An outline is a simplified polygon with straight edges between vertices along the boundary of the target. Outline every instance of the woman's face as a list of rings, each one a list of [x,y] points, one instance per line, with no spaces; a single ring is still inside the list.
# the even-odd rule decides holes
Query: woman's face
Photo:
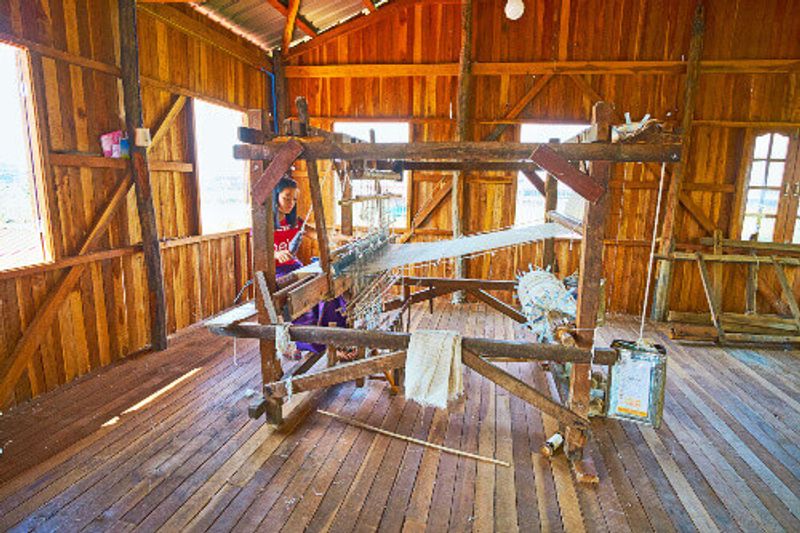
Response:
[[[298,194],[298,188],[287,187],[280,192],[278,196],[278,209],[281,215],[286,215],[290,214],[296,205]]]

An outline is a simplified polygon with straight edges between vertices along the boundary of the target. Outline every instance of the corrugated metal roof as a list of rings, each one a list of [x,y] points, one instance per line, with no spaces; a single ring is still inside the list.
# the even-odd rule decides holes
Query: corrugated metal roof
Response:
[[[203,4],[195,5],[195,9],[206,15],[265,49],[270,49],[281,46],[284,26],[287,18],[265,0],[209,0]],[[361,13],[366,9],[361,0],[303,0],[300,6],[299,13],[316,31],[321,32]],[[306,34],[299,29],[294,29],[293,42],[307,38]]]

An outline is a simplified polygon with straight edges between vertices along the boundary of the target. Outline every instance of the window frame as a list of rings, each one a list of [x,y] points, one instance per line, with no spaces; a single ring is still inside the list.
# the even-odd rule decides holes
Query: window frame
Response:
[[[251,178],[246,161],[242,161],[242,174],[245,187],[246,212],[250,223],[242,228],[210,232],[206,232],[203,222],[201,170],[202,166],[199,159],[198,140],[197,107],[198,103],[208,104],[241,114],[242,118],[240,127],[247,126],[247,113],[240,108],[215,100],[211,100],[200,97],[193,97],[189,99],[190,105],[189,112],[192,158],[194,169],[195,194],[196,200],[194,204],[196,212],[196,227],[198,236],[211,237],[232,232],[243,232],[252,229],[252,221],[251,214],[252,210],[251,199]],[[238,144],[238,136],[233,144]]]
[[[779,194],[772,240],[759,242],[779,244],[791,244],[794,237],[795,223],[800,215],[800,140],[793,130],[770,128],[772,129],[748,129],[744,136],[743,144],[744,148],[740,166],[736,193],[734,215],[731,219],[730,236],[746,241],[749,237],[742,234],[746,214],[747,196],[750,189],[750,174],[755,161],[766,161],[768,170],[772,144],[774,137],[770,138],[770,145],[766,158],[756,158],[754,153],[757,138],[767,134],[788,136],[788,143],[786,157],[784,161],[784,170],[779,189]]]
[[[24,45],[6,40],[0,40],[0,44],[16,49],[20,88],[24,91],[20,95],[22,103],[23,132],[28,149],[28,155],[30,162],[30,177],[34,214],[38,223],[43,256],[43,260],[4,268],[0,268],[0,272],[10,272],[54,264],[60,259],[55,246],[51,212],[52,190],[48,184],[47,176],[50,166],[47,162],[49,150],[49,127],[45,118],[47,106],[44,96],[44,84],[42,74],[41,56]],[[34,56],[38,57],[38,71],[34,62]],[[37,89],[37,84],[41,90]]]

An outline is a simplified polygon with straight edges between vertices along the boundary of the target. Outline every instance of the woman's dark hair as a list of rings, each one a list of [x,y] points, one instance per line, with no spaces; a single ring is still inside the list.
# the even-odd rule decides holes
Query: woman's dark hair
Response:
[[[278,197],[282,191],[288,188],[298,189],[298,185],[296,181],[291,178],[287,175],[283,175],[273,190],[272,198],[273,204],[273,214],[275,221],[275,226],[277,229],[280,225],[281,215],[278,208]],[[296,204],[289,214],[285,215],[287,224],[291,227],[297,226],[297,206]]]

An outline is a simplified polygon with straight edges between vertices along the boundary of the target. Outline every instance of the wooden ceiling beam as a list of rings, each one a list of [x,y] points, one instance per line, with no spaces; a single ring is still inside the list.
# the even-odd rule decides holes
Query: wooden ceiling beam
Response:
[[[318,36],[318,31],[303,17],[297,13],[296,26],[304,33],[312,38]],[[289,18],[290,12],[290,7],[279,0],[266,0],[268,4],[274,8],[285,17]],[[285,50],[288,50],[286,46]]]
[[[286,14],[286,21],[283,34],[282,47],[283,50],[288,50],[290,44],[293,36],[297,20],[301,0],[289,0],[288,10]]]
[[[373,12],[377,10],[377,9],[373,1],[374,0],[362,0],[362,3],[365,7],[367,9],[371,12]]]
[[[606,75],[681,75],[686,73],[688,62],[675,60],[641,61],[620,61],[591,60],[585,61],[492,62],[473,62],[471,74],[483,76],[511,75],[515,76],[557,74],[574,75],[583,74]],[[367,77],[371,78],[417,76],[458,76],[458,63],[387,63],[383,64],[293,65],[286,66],[286,78],[352,78]],[[700,62],[699,74],[788,74],[800,72],[800,59],[728,59],[724,60],[705,60]],[[289,57],[297,56],[296,47],[290,52]],[[379,15],[383,8],[374,17]]]

